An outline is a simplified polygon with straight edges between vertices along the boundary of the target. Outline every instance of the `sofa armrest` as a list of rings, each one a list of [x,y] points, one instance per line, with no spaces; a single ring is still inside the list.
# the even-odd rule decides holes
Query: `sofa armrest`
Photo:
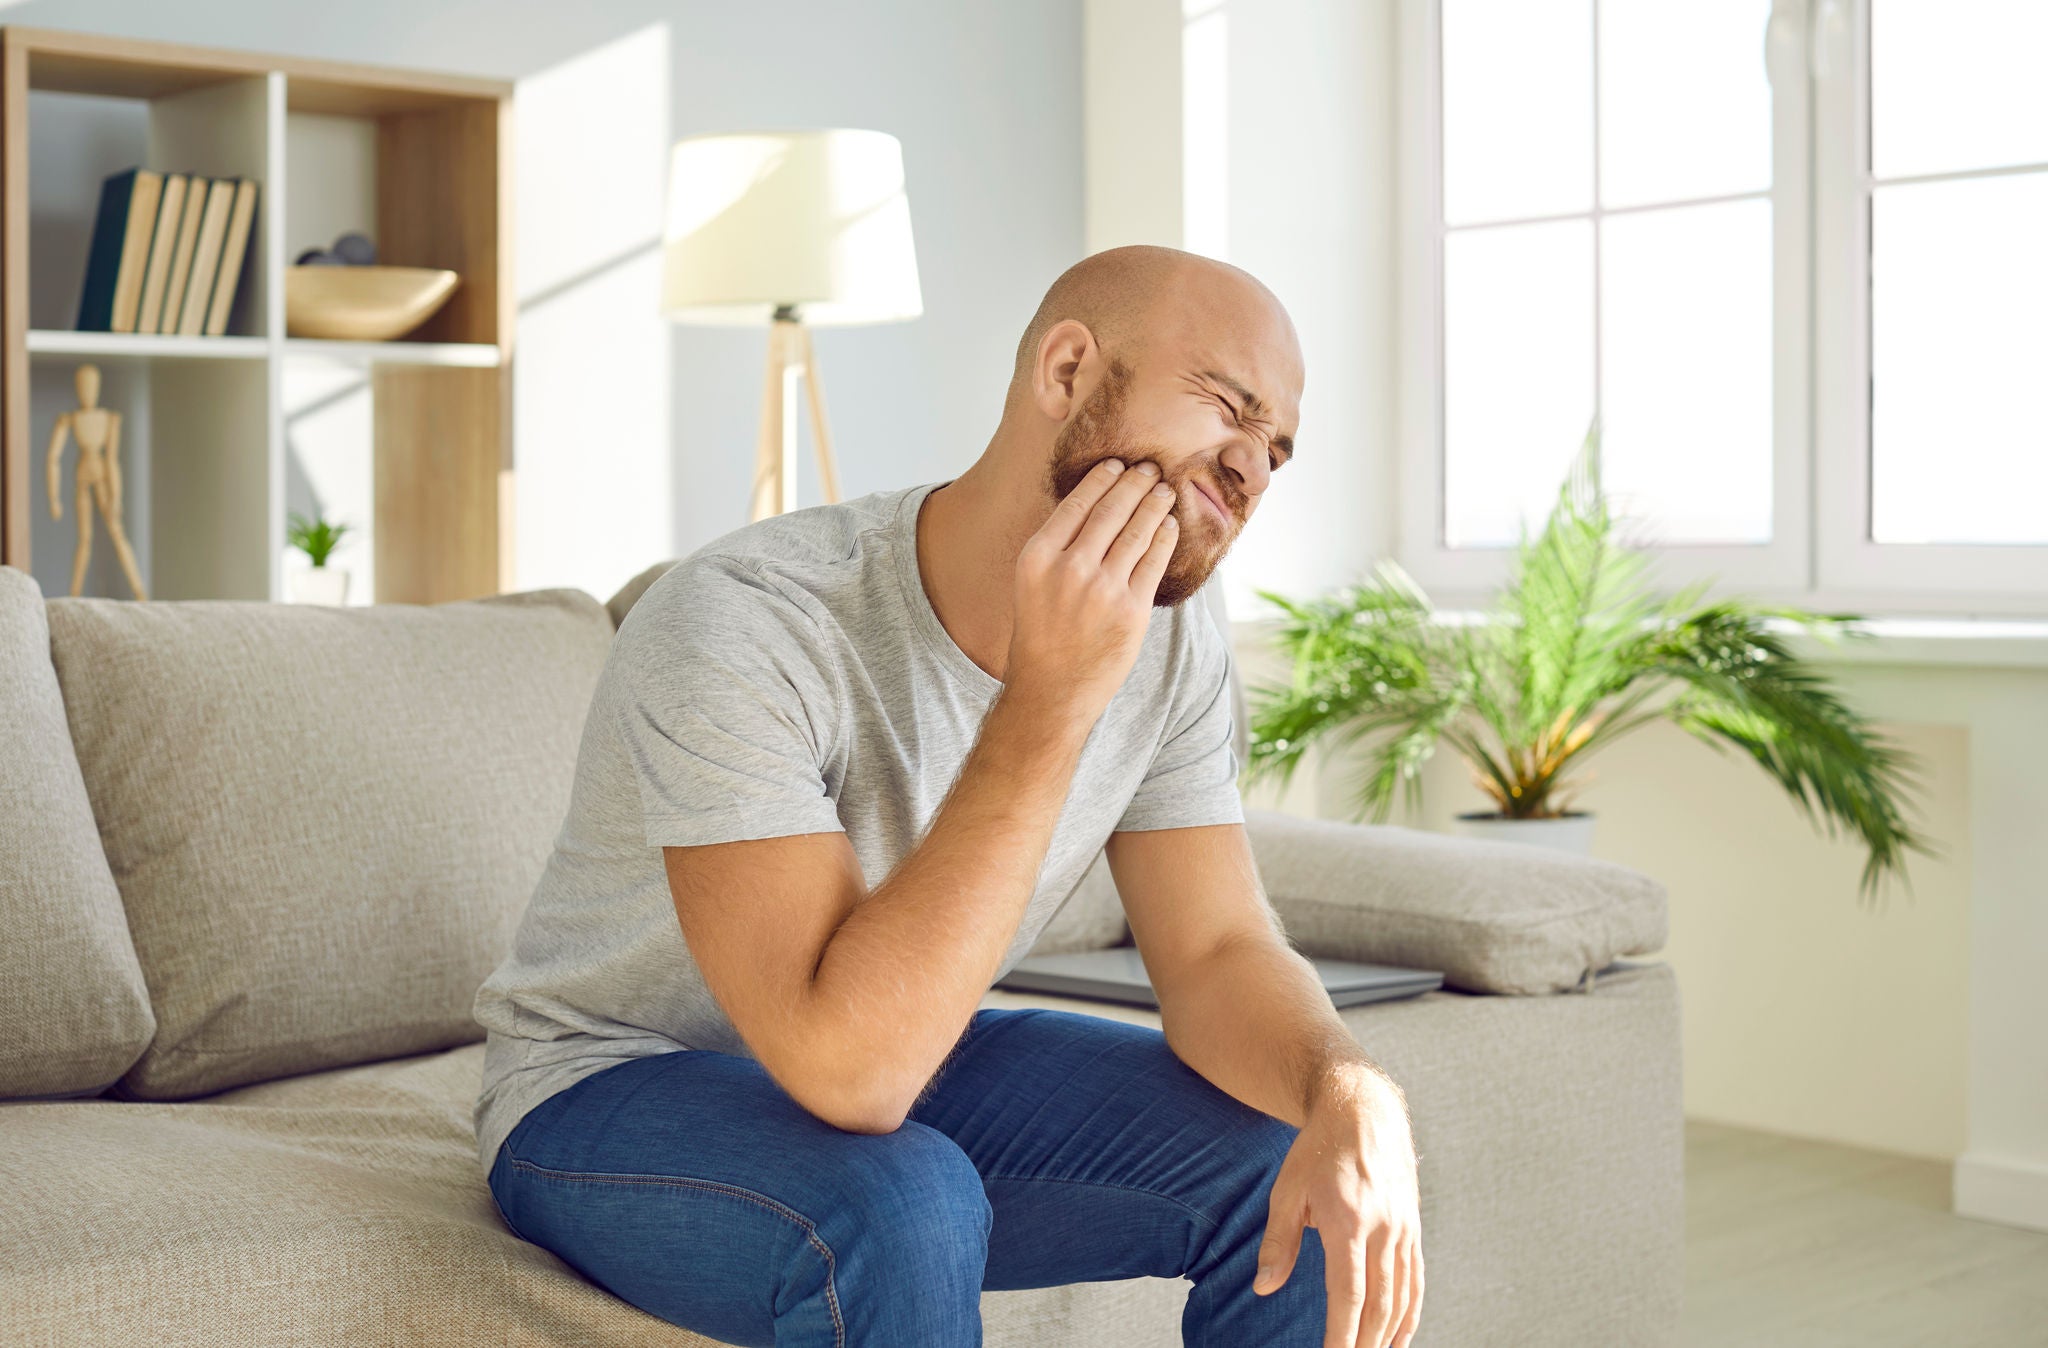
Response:
[[[1668,935],[1667,894],[1657,880],[1618,865],[1531,846],[1456,838],[1398,827],[1361,825],[1247,810],[1246,828],[1262,883],[1291,940],[1304,954],[1443,971],[1447,987],[1472,992],[1542,995],[1572,988],[1619,957],[1661,949]]]

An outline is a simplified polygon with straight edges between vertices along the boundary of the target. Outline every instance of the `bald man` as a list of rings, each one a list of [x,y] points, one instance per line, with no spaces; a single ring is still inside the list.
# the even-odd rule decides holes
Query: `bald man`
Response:
[[[981,457],[956,478],[793,512],[730,532],[664,572],[622,622],[587,720],[568,814],[508,958],[478,992],[475,1013],[490,1035],[476,1131],[492,1194],[510,1227],[650,1314],[731,1345],[945,1348],[982,1343],[981,1292],[1143,1276],[1190,1279],[1183,1341],[1218,1348],[1378,1348],[1413,1336],[1423,1286],[1415,1156],[1402,1094],[1351,1039],[1309,965],[1289,948],[1260,889],[1241,822],[1224,637],[1194,597],[1291,457],[1304,369],[1292,323],[1274,296],[1244,271],[1167,248],[1122,248],[1088,257],[1055,280],[1023,336],[999,425]],[[1159,994],[1164,1031],[1064,1011],[978,1009],[1105,849],[1138,948]]]

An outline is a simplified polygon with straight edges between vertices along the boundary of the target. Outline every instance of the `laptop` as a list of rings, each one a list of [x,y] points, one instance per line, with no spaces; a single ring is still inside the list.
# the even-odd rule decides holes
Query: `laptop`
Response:
[[[1089,951],[1026,957],[994,985],[1004,990],[1049,993],[1154,1008],[1159,1004],[1136,947],[1116,947]],[[1415,996],[1441,987],[1444,978],[1441,972],[1322,958],[1310,958],[1336,1008]]]

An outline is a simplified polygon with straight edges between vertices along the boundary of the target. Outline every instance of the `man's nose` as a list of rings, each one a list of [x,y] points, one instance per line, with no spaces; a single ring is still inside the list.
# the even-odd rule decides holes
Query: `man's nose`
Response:
[[[1270,468],[1266,449],[1254,436],[1245,435],[1237,438],[1225,449],[1221,457],[1222,465],[1237,477],[1240,488],[1248,495],[1256,497],[1262,494],[1270,481]]]

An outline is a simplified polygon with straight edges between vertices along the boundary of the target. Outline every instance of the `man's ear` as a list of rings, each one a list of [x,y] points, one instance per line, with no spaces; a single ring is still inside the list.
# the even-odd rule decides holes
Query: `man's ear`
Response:
[[[1039,344],[1033,372],[1032,398],[1039,411],[1053,422],[1065,423],[1101,373],[1102,353],[1092,331],[1078,319],[1063,319],[1049,328]]]

